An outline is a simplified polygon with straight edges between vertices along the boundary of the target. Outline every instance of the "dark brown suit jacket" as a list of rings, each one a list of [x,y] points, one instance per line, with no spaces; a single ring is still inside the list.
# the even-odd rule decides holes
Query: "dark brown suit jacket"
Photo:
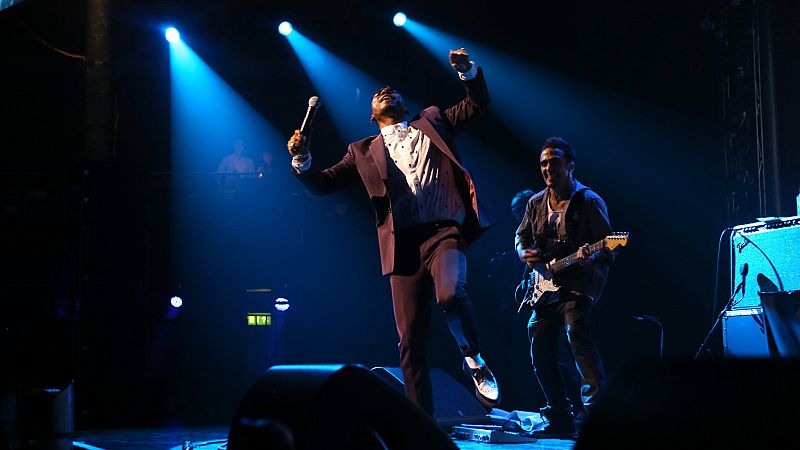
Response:
[[[308,171],[297,174],[298,179],[302,182],[316,195],[324,195],[339,191],[360,178],[365,186],[375,211],[383,275],[393,272],[395,260],[395,235],[391,204],[387,190],[387,168],[386,153],[383,139],[380,134],[349,144],[347,152],[339,163],[321,171],[312,164]],[[460,229],[467,245],[473,241],[493,223],[480,203],[469,171],[462,163],[454,145],[454,139],[464,122],[483,111],[489,103],[489,93],[480,67],[475,78],[465,82],[466,97],[455,105],[443,111],[437,106],[427,107],[408,123],[430,138],[431,142],[454,162],[454,170],[461,172],[456,177],[458,188],[467,211],[466,218]]]

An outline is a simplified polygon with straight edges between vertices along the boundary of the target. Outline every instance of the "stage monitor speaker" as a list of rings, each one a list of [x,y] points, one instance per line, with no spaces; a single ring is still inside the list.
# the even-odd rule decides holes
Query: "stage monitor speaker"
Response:
[[[724,353],[725,357],[740,357],[753,358],[770,356],[765,324],[765,319],[762,308],[753,308],[749,309],[738,309],[725,311],[722,322]]]
[[[434,400],[434,414],[437,422],[443,427],[450,427],[461,424],[488,424],[492,423],[484,407],[471,392],[441,369],[433,368],[431,372]],[[372,371],[397,389],[401,393],[405,392],[402,372],[399,367],[374,367]]]
[[[641,361],[624,366],[611,380],[590,411],[574,449],[579,450],[606,448],[625,449],[693,449],[714,450],[718,449],[793,448],[800,419],[800,392],[796,387],[800,374],[800,359],[721,359],[717,360],[659,361]]]
[[[229,431],[228,446],[229,450],[250,450],[266,448],[309,449],[357,449],[361,450],[398,449],[406,450],[431,448],[458,450],[454,443],[432,418],[395,389],[363,365],[298,365],[294,366],[274,366],[261,375],[244,397],[236,412]],[[267,443],[261,439],[275,439]]]
[[[761,303],[758,295],[759,285],[756,281],[757,275],[762,274],[776,286],[780,286],[778,276],[783,284],[783,291],[800,290],[800,216],[765,222],[758,222],[734,227],[730,237],[731,271],[731,294],[742,280],[741,270],[745,263],[748,265],[744,295],[732,305],[734,309],[745,309],[761,307]]]

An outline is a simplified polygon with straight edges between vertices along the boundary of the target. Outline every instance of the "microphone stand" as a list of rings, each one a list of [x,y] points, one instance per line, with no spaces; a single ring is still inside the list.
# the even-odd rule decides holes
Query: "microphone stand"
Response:
[[[655,323],[659,330],[659,358],[663,358],[664,334],[664,329],[658,317],[651,316],[647,315],[641,316],[634,316],[635,320],[643,321],[647,321]]]
[[[739,292],[739,290],[743,288],[744,284],[744,279],[737,287],[731,297],[727,300],[725,305],[718,315],[712,327],[706,336],[700,347],[695,354],[694,359],[698,359],[699,356],[705,347],[708,340],[713,333],[720,322],[722,317],[725,312],[729,310],[733,304],[733,300]],[[743,296],[745,291],[742,291]]]
[[[663,326],[660,321],[657,320],[656,323],[659,328],[660,338],[659,356],[662,360],[663,358],[664,335],[664,330]]]

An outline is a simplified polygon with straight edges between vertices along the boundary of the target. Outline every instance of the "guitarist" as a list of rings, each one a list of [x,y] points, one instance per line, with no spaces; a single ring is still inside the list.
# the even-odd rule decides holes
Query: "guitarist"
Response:
[[[537,378],[549,405],[542,410],[549,423],[544,429],[533,433],[537,438],[566,438],[575,436],[575,423],[557,366],[557,352],[561,329],[566,332],[570,348],[583,381],[581,393],[587,412],[604,383],[605,377],[601,357],[591,337],[589,326],[589,313],[591,306],[600,298],[614,254],[606,249],[589,255],[589,243],[599,241],[612,233],[605,202],[599,195],[574,178],[575,151],[567,141],[559,137],[549,137],[543,144],[539,160],[540,168],[546,187],[529,200],[525,214],[516,232],[516,248],[520,259],[532,268],[541,270],[549,261],[577,252],[579,263],[558,274],[555,279],[559,290],[544,293],[535,304],[528,326],[532,360]]]

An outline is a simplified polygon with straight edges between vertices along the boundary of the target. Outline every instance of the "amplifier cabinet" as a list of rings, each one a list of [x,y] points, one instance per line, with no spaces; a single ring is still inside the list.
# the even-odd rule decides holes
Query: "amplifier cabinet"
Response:
[[[769,357],[769,352],[765,328],[764,316],[761,308],[730,310],[725,312],[722,323],[724,351],[725,357],[741,357],[746,358]]]
[[[780,286],[776,270],[780,277],[785,291],[800,289],[800,215],[767,222],[758,222],[734,227],[730,237],[731,273],[731,295],[742,280],[741,270],[746,262],[748,266],[744,296],[738,294],[732,309],[746,309],[760,307],[759,287],[756,281],[759,274],[763,274],[776,286]]]

